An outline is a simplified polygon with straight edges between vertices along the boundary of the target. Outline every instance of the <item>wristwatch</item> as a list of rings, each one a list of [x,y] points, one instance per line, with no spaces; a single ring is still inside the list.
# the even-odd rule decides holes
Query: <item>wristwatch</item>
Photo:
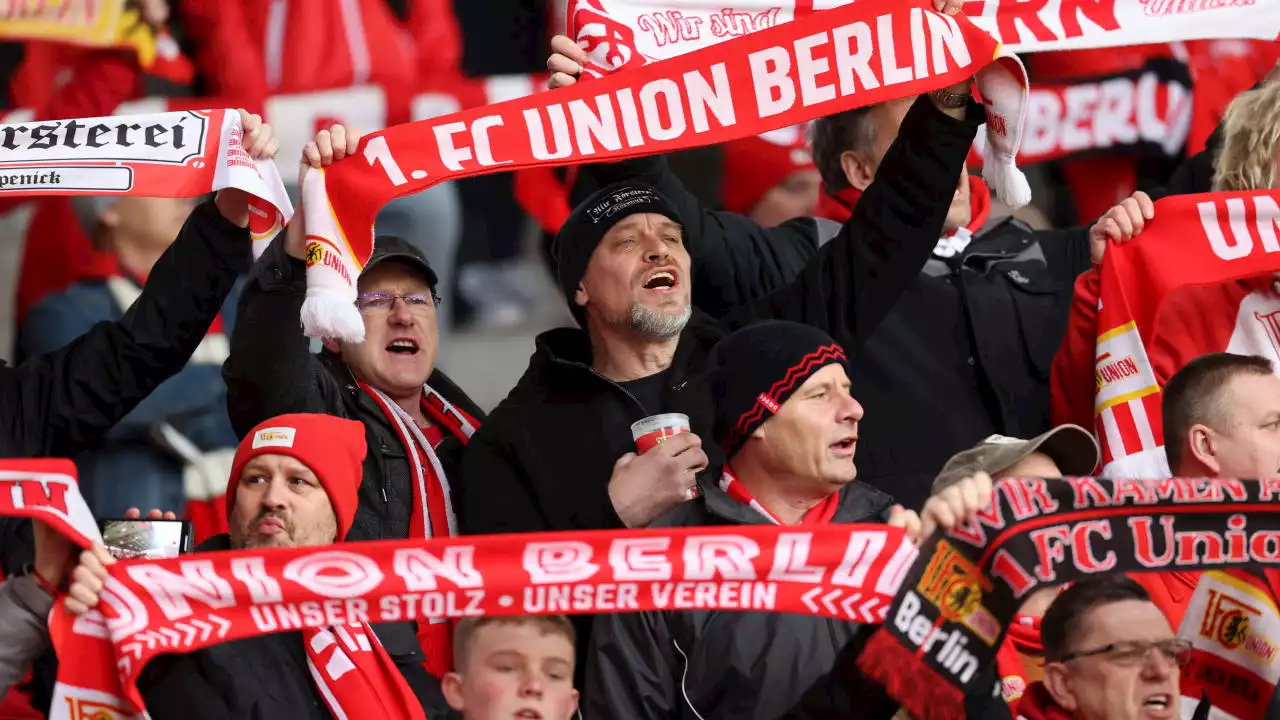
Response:
[[[927,93],[938,105],[944,108],[957,109],[965,107],[968,103],[971,96],[967,93],[963,94],[953,93],[943,89],[939,89]]]

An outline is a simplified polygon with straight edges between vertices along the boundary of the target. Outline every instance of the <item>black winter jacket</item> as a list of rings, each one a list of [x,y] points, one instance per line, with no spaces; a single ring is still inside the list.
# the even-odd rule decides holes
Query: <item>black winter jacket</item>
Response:
[[[119,321],[100,323],[60,349],[28,359],[16,367],[0,366],[0,457],[70,457],[96,442],[161,383],[184,368],[220,310],[238,276],[248,268],[250,256],[249,231],[225,220],[211,200],[196,207],[173,243],[157,261],[138,300]]]
[[[920,509],[930,493],[935,475],[952,455],[972,446],[993,433],[1028,438],[1049,430],[1050,367],[1066,330],[1075,278],[1091,266],[1086,229],[1034,232],[1015,219],[1007,219],[977,236],[961,254],[949,259],[931,258],[917,279],[858,352],[849,356],[852,393],[864,407],[858,454],[859,481],[880,487],[908,508]]]
[[[629,424],[654,412],[682,412],[690,417],[692,430],[701,436],[711,464],[707,471],[716,478],[722,459],[711,438],[712,400],[703,378],[709,349],[725,334],[756,319],[773,318],[804,322],[826,329],[851,352],[865,339],[915,278],[936,243],[967,148],[984,116],[979,105],[972,105],[964,122],[942,114],[926,99],[912,106],[875,182],[837,237],[823,246],[792,282],[717,321],[698,312],[682,332],[672,363],[663,376],[661,407],[645,408],[622,387],[591,370],[590,341],[584,330],[559,328],[540,335],[528,371],[473,438],[465,455],[456,497],[463,534],[501,533],[618,527],[621,523],[608,498],[607,487],[616,458],[634,450]],[[742,242],[767,246],[775,236],[791,236],[803,232],[794,225],[768,230],[742,223]],[[580,649],[584,649],[590,623],[579,619]],[[699,226],[687,227],[690,246],[700,242]]]
[[[850,354],[852,389],[866,411],[858,457],[859,479],[891,494],[906,507],[919,509],[928,497],[935,474],[952,455],[995,433],[1027,437],[1048,430],[1050,365],[1066,329],[1075,276],[1091,267],[1086,228],[1036,232],[1015,219],[1006,219],[981,232],[959,256],[950,259],[932,258],[856,354]],[[698,232],[689,249],[694,259],[694,305],[716,318],[793,279],[814,253],[815,241],[833,222],[800,217],[782,225],[778,240],[762,246],[748,241],[761,233],[759,226],[742,215],[704,210],[658,158],[643,158],[589,168],[600,184],[634,178],[659,188]]]
[[[807,690],[831,672],[840,653],[860,629],[860,624],[822,617],[784,613],[711,611],[654,611],[650,612],[596,615],[588,657],[585,717],[595,720],[732,718],[736,720],[776,720],[799,702]],[[710,477],[700,478],[702,498],[681,505],[655,521],[651,527],[692,527],[765,523],[756,511],[726,495]],[[886,521],[892,497],[856,481],[842,488],[833,523],[872,523]]]
[[[325,350],[314,356],[299,324],[301,306],[305,296],[305,264],[284,252],[283,233],[276,238],[254,266],[241,296],[237,322],[231,336],[231,350],[222,372],[228,388],[228,407],[234,430],[242,437],[260,422],[276,415],[301,412],[323,413],[360,421],[365,424],[368,447],[358,509],[346,541],[408,538],[415,493],[411,467],[397,433],[375,402],[358,387],[351,373],[338,356]],[[484,414],[443,372],[436,370],[427,381],[430,386],[479,422]],[[447,436],[436,450],[448,479],[457,479],[463,443]]]
[[[215,645],[192,653],[160,656],[148,664],[138,682],[149,715],[156,720],[224,720],[228,718],[251,720],[275,720],[279,718],[328,720],[332,717],[309,672],[301,631],[291,631],[253,637]],[[449,716],[438,682],[421,665],[423,658],[412,624],[388,623],[372,625],[378,638],[422,704],[429,720]],[[197,552],[229,550],[229,536],[218,534],[196,547]]]

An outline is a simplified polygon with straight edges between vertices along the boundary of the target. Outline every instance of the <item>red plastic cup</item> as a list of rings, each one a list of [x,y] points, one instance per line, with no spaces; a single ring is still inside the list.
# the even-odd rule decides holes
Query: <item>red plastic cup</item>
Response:
[[[683,433],[690,432],[689,416],[679,413],[665,413],[648,417],[636,422],[631,425],[632,434],[639,454],[643,454],[662,442],[668,437]]]

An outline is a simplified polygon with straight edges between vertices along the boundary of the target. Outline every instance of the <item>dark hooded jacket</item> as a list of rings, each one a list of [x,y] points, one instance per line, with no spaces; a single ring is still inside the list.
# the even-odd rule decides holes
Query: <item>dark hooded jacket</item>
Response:
[[[660,383],[648,407],[622,386],[593,371],[589,336],[580,329],[557,329],[539,335],[530,365],[517,385],[473,438],[464,457],[456,499],[463,534],[482,534],[621,527],[606,490],[617,458],[635,450],[629,424],[656,412],[686,413],[710,460],[709,477],[717,477],[723,459],[711,441],[712,400],[704,379],[710,348],[728,332],[758,319],[781,319],[807,323],[825,330],[852,354],[914,280],[936,245],[967,150],[984,115],[979,105],[972,104],[964,121],[944,115],[927,99],[915,103],[904,118],[899,136],[887,153],[878,176],[851,219],[789,283],[717,320],[697,312],[682,332],[670,368],[648,381]],[[795,224],[769,230],[753,225],[742,230],[766,239],[773,234],[815,233],[811,220],[805,228]],[[591,624],[579,618],[580,651],[585,649]],[[697,224],[685,228],[689,246],[699,243]]]
[[[776,720],[798,703],[808,689],[832,671],[842,650],[860,632],[860,624],[823,617],[785,613],[708,611],[655,611],[638,613],[596,615],[587,665],[585,717],[603,720],[635,718],[659,719],[724,717],[739,720]],[[729,497],[705,475],[700,481],[702,497],[679,506],[658,519],[651,527],[690,527],[766,523],[755,510]],[[893,498],[871,487],[855,481],[842,489],[833,523],[874,523],[886,520]]]

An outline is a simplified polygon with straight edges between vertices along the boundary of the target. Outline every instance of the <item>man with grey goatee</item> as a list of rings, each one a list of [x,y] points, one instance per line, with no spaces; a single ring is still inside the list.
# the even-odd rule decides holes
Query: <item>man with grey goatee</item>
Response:
[[[788,320],[821,328],[852,355],[914,280],[933,250],[950,206],[958,174],[984,113],[975,101],[953,109],[931,96],[921,96],[910,109],[878,175],[851,217],[790,282],[765,289],[759,298],[715,320],[691,308],[692,246],[695,250],[709,220],[681,218],[667,198],[651,187],[631,182],[604,187],[577,206],[556,237],[557,279],[580,328],[556,328],[540,335],[527,372],[471,439],[462,459],[461,481],[454,487],[462,534],[640,527],[694,495],[699,472],[719,473],[724,454],[710,442],[714,400],[705,379],[709,349],[732,330],[762,319]],[[673,436],[638,456],[630,425],[664,412],[686,414],[691,432]],[[767,255],[776,243],[794,241],[795,230],[783,227],[752,236],[752,256]],[[708,265],[703,283],[752,283],[749,263],[729,272]],[[579,647],[589,640],[589,624],[579,621]],[[947,90],[969,96],[968,81]]]

